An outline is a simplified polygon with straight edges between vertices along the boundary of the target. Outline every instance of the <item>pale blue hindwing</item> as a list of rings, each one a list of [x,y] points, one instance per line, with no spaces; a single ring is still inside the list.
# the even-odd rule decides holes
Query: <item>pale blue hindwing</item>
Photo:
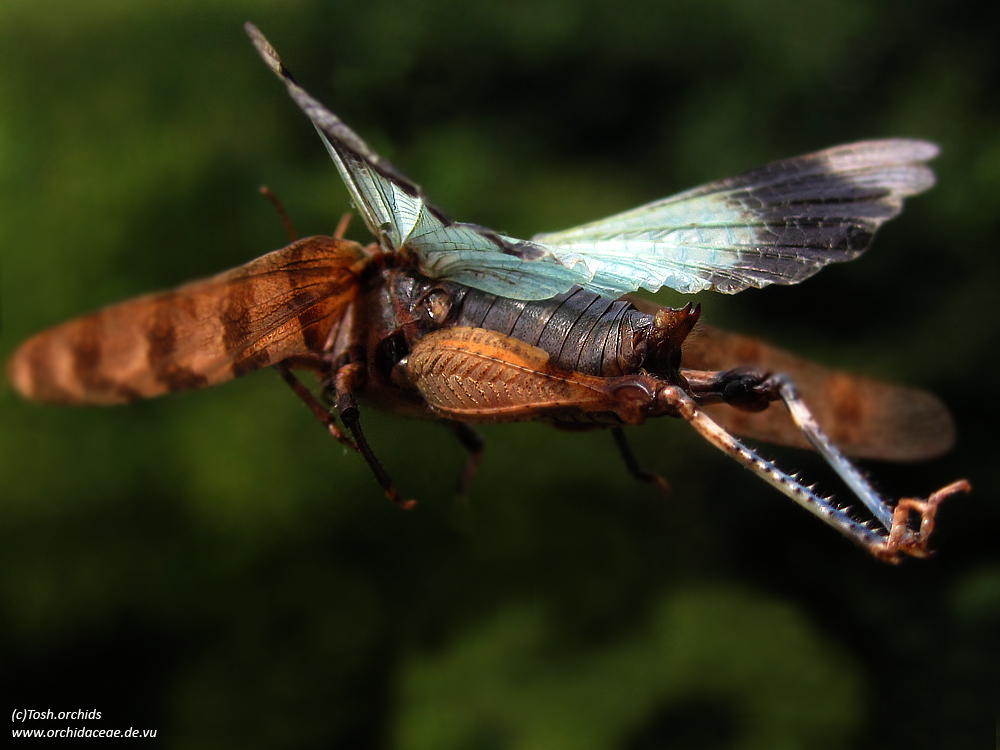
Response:
[[[419,187],[374,152],[343,122],[297,85],[263,35],[248,25],[248,31],[262,57],[286,84],[290,95],[315,125],[369,230],[384,250],[412,254],[423,273],[515,299],[546,299],[577,285],[612,298],[642,288],[653,291],[666,287],[687,293],[710,289],[731,293],[753,286],[798,283],[829,263],[853,259],[867,247],[878,225],[900,213],[903,198],[929,189],[935,178],[924,162],[937,155],[937,147],[927,142],[897,139],[856,143],[778,162],[572,229],[536,235],[530,242],[511,238],[477,225],[455,222],[428,201]]]

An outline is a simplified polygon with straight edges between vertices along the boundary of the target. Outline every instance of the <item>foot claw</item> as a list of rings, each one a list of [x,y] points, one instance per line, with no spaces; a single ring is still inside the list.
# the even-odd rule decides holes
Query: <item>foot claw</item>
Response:
[[[959,480],[933,493],[926,501],[918,498],[902,498],[894,508],[892,524],[889,535],[883,542],[872,550],[877,557],[888,562],[897,563],[901,560],[903,555],[919,558],[928,558],[932,553],[928,548],[928,542],[934,527],[937,508],[943,500],[959,492],[968,493],[972,487],[967,480]],[[909,522],[913,514],[919,515],[920,521],[919,526],[914,529]]]
[[[672,488],[668,481],[658,474],[651,474],[650,480],[658,489],[664,497],[669,497],[672,492]]]
[[[386,488],[386,496],[396,506],[405,511],[412,510],[417,504],[417,499],[403,499],[398,493],[394,487]]]

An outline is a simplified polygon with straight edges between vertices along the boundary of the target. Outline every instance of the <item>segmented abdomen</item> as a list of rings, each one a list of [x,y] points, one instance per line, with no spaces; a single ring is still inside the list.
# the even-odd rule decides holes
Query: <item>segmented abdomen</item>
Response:
[[[505,334],[542,349],[550,355],[552,363],[567,370],[605,377],[613,377],[636,372],[641,367],[643,355],[634,348],[638,336],[652,328],[652,316],[637,311],[629,302],[617,301],[577,288],[549,300],[535,301],[514,300],[470,289],[462,300],[455,325],[489,329]]]

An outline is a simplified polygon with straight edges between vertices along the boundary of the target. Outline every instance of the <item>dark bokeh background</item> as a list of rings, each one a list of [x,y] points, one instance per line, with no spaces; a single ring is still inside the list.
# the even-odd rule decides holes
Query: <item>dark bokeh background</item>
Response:
[[[869,254],[796,287],[703,299],[708,321],[760,335],[831,365],[933,389],[954,409],[961,437],[952,455],[924,465],[865,467],[889,495],[923,494],[964,475],[976,489],[941,512],[934,560],[882,566],[706,445],[686,426],[666,421],[631,431],[642,457],[675,486],[668,501],[626,475],[607,434],[565,435],[534,424],[487,428],[488,454],[468,504],[451,497],[463,453],[442,427],[366,413],[370,439],[404,490],[422,501],[410,514],[387,505],[361,461],[332,442],[270,370],[208,391],[107,410],[39,407],[0,391],[0,660],[9,708],[100,709],[104,718],[71,726],[156,728],[169,746],[417,748],[958,748],[987,746],[995,712],[1000,589],[996,463],[1000,173],[998,11],[965,2],[524,0],[516,2],[50,2],[7,0],[0,7],[0,213],[3,357],[32,332],[101,305],[231,267],[284,244],[284,230],[256,188],[266,182],[282,197],[303,233],[330,233],[349,201],[311,128],[253,52],[240,25],[252,19],[269,35],[299,79],[456,216],[521,236],[573,225],[778,158],[860,138],[910,135],[940,142],[939,184],[884,230]],[[802,452],[769,452],[818,479],[823,469]]]

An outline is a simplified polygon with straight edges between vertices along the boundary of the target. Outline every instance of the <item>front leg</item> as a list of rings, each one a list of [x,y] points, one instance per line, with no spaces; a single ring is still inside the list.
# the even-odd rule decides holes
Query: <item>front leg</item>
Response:
[[[344,433],[329,410],[320,401],[295,375],[286,363],[280,362],[273,365],[277,371],[332,436],[345,446],[361,453],[372,472],[390,500],[404,509],[411,509],[416,501],[403,499],[386,471],[372,450],[361,428],[359,412],[355,395],[364,385],[365,377],[363,365],[355,363],[341,366],[334,375],[333,383],[336,407],[342,422],[350,433],[350,437]]]
[[[364,365],[357,363],[350,363],[338,368],[334,378],[334,387],[337,409],[342,422],[351,434],[359,451],[365,459],[376,479],[385,492],[389,500],[405,510],[412,509],[416,504],[415,500],[402,498],[392,480],[371,448],[363,432],[360,421],[360,414],[355,394],[363,388],[366,378]]]
[[[282,361],[275,364],[274,368],[324,427],[338,442],[356,451],[359,451],[358,445],[342,431],[331,413],[309,389],[292,371],[288,364]]]

